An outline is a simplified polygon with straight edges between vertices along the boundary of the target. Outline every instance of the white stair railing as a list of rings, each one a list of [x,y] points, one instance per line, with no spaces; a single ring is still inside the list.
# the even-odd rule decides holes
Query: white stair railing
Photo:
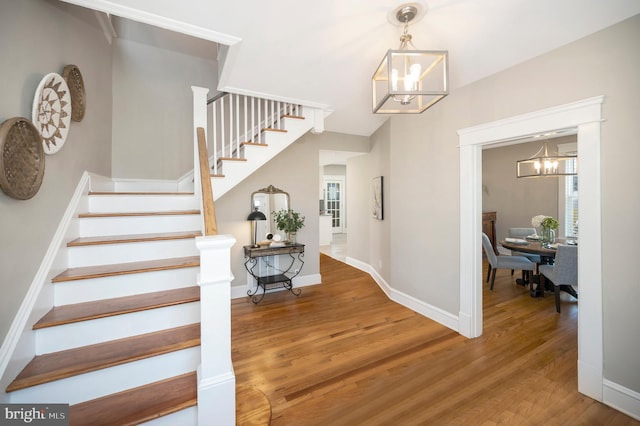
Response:
[[[246,143],[257,144],[264,144],[263,129],[283,130],[282,116],[298,116],[302,114],[301,105],[237,94],[222,93],[206,101],[206,107],[207,129],[210,135],[207,139],[210,141],[208,146],[213,174],[219,174],[219,160],[223,158],[242,159],[243,155],[242,145]]]

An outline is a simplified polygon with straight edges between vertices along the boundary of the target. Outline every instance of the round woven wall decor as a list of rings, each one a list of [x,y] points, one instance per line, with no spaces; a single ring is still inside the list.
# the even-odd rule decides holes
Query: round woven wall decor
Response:
[[[69,89],[64,79],[58,73],[50,73],[43,78],[37,88],[34,98],[32,114],[32,121],[38,131],[42,137],[43,146],[45,154],[54,154],[60,150],[65,143],[68,133],[70,124],[72,108]]]
[[[71,120],[78,122],[82,121],[86,108],[86,97],[84,84],[82,76],[78,67],[74,65],[70,64],[64,67],[62,75],[68,86],[69,87],[72,107]]]
[[[28,119],[21,117],[16,117],[4,121],[0,126],[0,188],[9,196],[17,199],[24,200],[31,198],[38,192],[44,176],[45,156],[41,137],[35,126]]]

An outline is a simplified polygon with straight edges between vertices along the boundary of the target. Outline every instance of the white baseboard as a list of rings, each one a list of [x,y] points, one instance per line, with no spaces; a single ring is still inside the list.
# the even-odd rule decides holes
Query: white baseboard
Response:
[[[90,178],[89,191],[92,192],[109,192],[114,191],[114,185],[113,181],[109,178],[104,176],[92,173],[89,173]]]
[[[178,191],[183,192],[194,191],[194,177],[193,170],[191,170],[177,180],[177,187]]]
[[[393,288],[383,279],[373,267],[365,263],[349,257],[347,257],[346,262],[347,264],[370,274],[385,294],[392,300],[408,308],[459,333],[459,321],[457,317],[441,309],[417,299]]]
[[[353,258],[349,257],[346,257],[346,261],[345,263],[362,271],[370,274],[372,269],[370,265]]]
[[[472,317],[467,313],[459,312],[458,317],[458,329],[459,333],[468,338],[480,337],[482,330],[479,330],[479,332],[475,332],[473,329],[474,322],[472,321]]]
[[[611,381],[604,379],[603,382],[603,403],[640,421],[640,393],[629,389]]]

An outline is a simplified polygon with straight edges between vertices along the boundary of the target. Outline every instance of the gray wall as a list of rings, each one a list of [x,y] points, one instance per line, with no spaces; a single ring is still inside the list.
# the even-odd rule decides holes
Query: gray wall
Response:
[[[319,274],[318,193],[318,176],[315,172],[318,168],[318,148],[312,141],[313,135],[307,134],[287,148],[279,155],[267,163],[242,182],[215,202],[219,234],[232,234],[238,241],[232,249],[232,272],[235,278],[231,286],[241,286],[247,283],[242,246],[251,243],[251,225],[246,219],[250,211],[250,200],[252,192],[270,185],[273,185],[289,193],[291,208],[305,216],[305,225],[297,234],[297,241],[305,245],[304,266],[300,275]]]
[[[393,286],[390,280],[392,253],[396,250],[391,244],[390,233],[394,224],[393,215],[395,210],[392,197],[390,183],[395,177],[391,175],[389,167],[390,133],[390,124],[387,120],[370,138],[371,147],[368,155],[352,157],[347,162],[347,189],[349,200],[349,207],[347,213],[347,219],[349,223],[349,232],[347,240],[347,255],[349,259],[367,264],[374,268],[385,281]],[[373,219],[373,179],[379,176],[383,176],[383,220]]]
[[[504,118],[606,94],[603,112],[601,158],[602,184],[602,244],[604,351],[604,378],[640,393],[640,368],[637,355],[640,351],[637,325],[640,321],[640,312],[636,307],[640,294],[635,268],[634,245],[640,236],[640,204],[637,187],[632,183],[640,181],[640,168],[636,167],[640,146],[637,142],[640,126],[637,113],[640,109],[640,49],[636,46],[640,36],[640,14],[617,25],[457,90],[431,109],[418,116],[394,116],[390,119],[388,141],[390,145],[391,236],[391,251],[383,262],[391,262],[391,286],[457,316],[459,309],[459,224],[459,183],[460,170],[457,130]],[[367,250],[352,244],[385,244],[355,233],[356,227],[350,227],[348,256]],[[369,216],[364,209],[356,218],[349,216],[352,224]],[[377,167],[379,159],[373,158],[361,170]],[[376,268],[375,259],[368,262]]]
[[[193,107],[191,86],[210,88],[209,96],[214,95],[217,82],[216,44],[211,43],[210,58],[187,54],[134,41],[115,39],[114,44],[113,69],[113,176],[117,178],[176,179],[193,169]]]
[[[72,122],[65,145],[55,154],[46,156],[44,179],[39,191],[32,199],[24,201],[15,200],[0,191],[0,338],[3,340],[24,297],[37,271],[57,227],[83,172],[88,171],[108,176],[111,170],[111,50],[92,12],[55,1],[41,0],[28,0],[12,1],[2,0],[0,16],[0,68],[3,81],[0,102],[0,122],[19,115],[30,119],[34,93],[43,76],[52,72],[61,73],[66,64],[76,64],[82,73],[85,86],[87,103],[86,112],[82,122]]]
[[[251,193],[270,184],[290,193],[291,208],[305,216],[305,225],[297,234],[297,241],[305,245],[304,265],[301,275],[319,274],[319,235],[318,190],[320,183],[320,174],[313,172],[319,168],[319,150],[339,150],[357,152],[369,152],[369,139],[364,137],[325,132],[321,134],[307,133],[276,157],[267,163],[242,182],[216,201],[216,215],[220,234],[232,234],[238,241],[232,249],[232,271],[235,278],[231,286],[241,286],[246,284],[246,273],[242,246],[251,243],[251,227],[246,218],[250,212],[250,201]],[[349,203],[358,193],[349,193]]]

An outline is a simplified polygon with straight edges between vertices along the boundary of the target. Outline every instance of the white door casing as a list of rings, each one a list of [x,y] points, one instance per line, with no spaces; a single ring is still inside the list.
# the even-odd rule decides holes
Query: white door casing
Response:
[[[580,164],[579,182],[580,194],[580,243],[578,272],[580,277],[580,298],[578,314],[578,391],[599,401],[603,401],[603,336],[601,206],[600,136],[603,95],[580,101],[459,130],[460,166],[460,293],[459,332],[468,338],[479,337],[482,333],[482,283],[481,218],[482,147],[493,144],[524,141],[527,137],[572,128],[577,134],[578,152]]]

